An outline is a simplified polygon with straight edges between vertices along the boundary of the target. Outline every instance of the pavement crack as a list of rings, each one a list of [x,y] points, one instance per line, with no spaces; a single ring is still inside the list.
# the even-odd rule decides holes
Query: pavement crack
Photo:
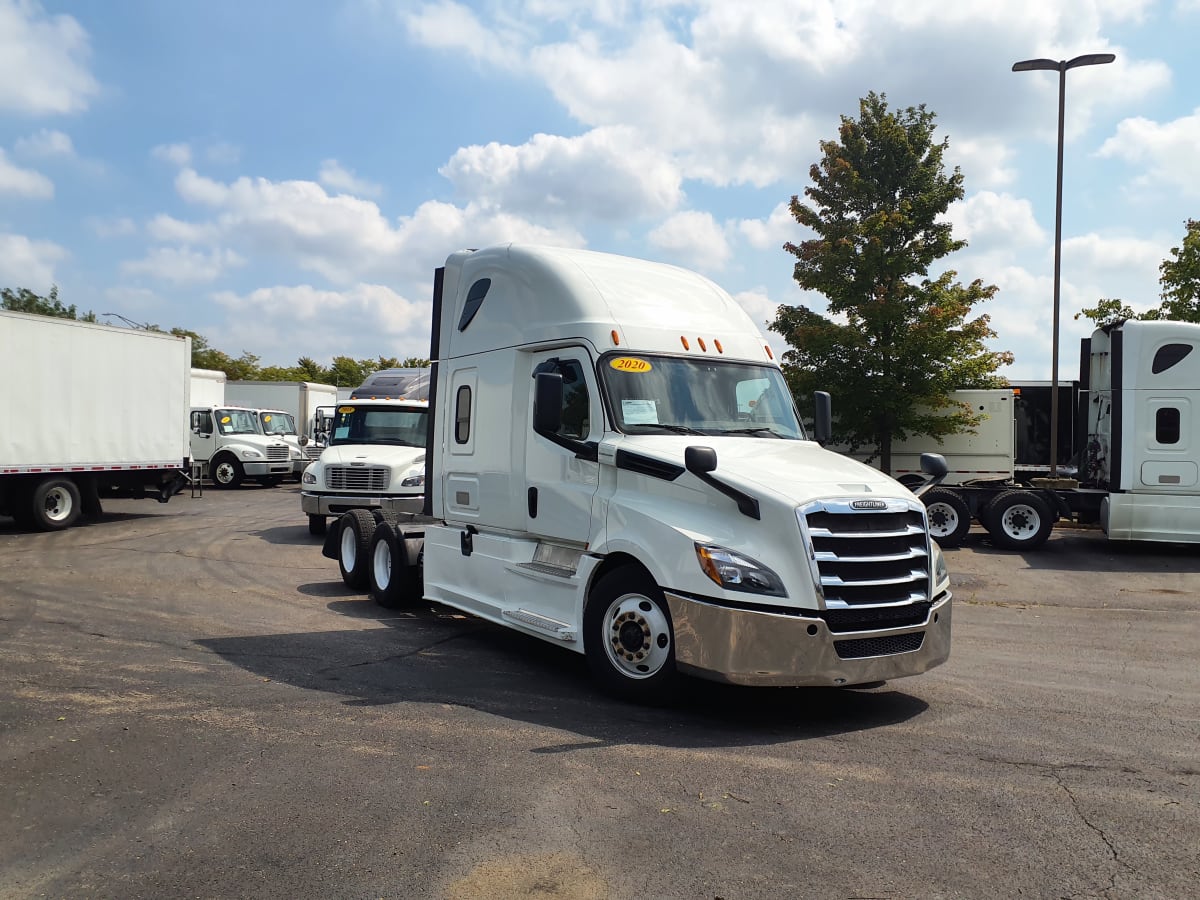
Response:
[[[1112,840],[1104,830],[1090,820],[1080,805],[1074,793],[1063,778],[1060,770],[1051,766],[1048,772],[1067,797],[1077,817],[1093,832],[1099,837],[1106,847],[1113,862],[1132,875],[1136,870],[1121,858]],[[1113,870],[1110,874],[1108,886],[1102,892],[1107,896],[1111,896],[1116,889],[1117,872]]]

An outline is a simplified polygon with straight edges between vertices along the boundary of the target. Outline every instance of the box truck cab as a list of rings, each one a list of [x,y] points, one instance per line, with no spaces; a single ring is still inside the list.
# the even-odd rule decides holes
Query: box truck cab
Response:
[[[301,442],[301,436],[298,432],[295,417],[286,411],[274,409],[257,409],[260,429],[264,435],[281,440],[288,445],[291,464],[290,476],[299,482],[304,470],[311,460],[307,456]]]
[[[421,511],[424,504],[425,466],[428,429],[428,403],[424,401],[392,400],[349,400],[336,407],[327,445],[317,460],[307,467],[302,477],[301,508],[308,516],[310,534],[325,534],[327,519],[353,509],[378,509],[393,513]]]
[[[509,245],[453,254],[435,276],[430,450],[427,461],[428,501],[422,517],[374,525],[361,511],[343,518],[325,546],[351,582],[365,573],[377,598],[390,605],[426,598],[583,653],[600,682],[624,696],[655,700],[669,693],[679,672],[746,685],[851,685],[922,673],[948,659],[952,600],[944,562],[928,531],[924,506],[907,488],[876,470],[821,448],[803,429],[780,368],[755,323],[727,293],[699,274],[660,264],[584,251]]]
[[[236,488],[248,479],[267,486],[275,486],[293,473],[292,448],[282,439],[262,434],[258,410],[228,406],[214,407],[192,407],[190,414],[192,460],[202,466],[202,472],[219,488]]]

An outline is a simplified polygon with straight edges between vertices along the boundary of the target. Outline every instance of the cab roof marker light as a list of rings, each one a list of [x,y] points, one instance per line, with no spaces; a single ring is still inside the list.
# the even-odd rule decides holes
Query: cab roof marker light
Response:
[[[769,345],[764,345],[764,347],[766,354],[769,359],[774,360],[773,354]]]
[[[690,346],[688,341],[686,337],[682,336],[680,338],[682,346],[686,350],[690,350]]]
[[[723,354],[723,349],[722,345],[720,341],[714,338],[714,347],[716,348],[717,352]]]
[[[702,337],[698,337],[697,339],[700,350],[706,352],[707,350],[706,343]]]
[[[610,333],[612,342],[614,346],[620,346],[620,341],[618,333],[616,329],[613,329]]]

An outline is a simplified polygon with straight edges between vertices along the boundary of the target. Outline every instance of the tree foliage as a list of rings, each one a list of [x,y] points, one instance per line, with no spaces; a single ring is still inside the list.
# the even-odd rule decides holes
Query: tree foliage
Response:
[[[7,288],[0,289],[0,309],[89,322],[97,322],[95,312],[89,311],[80,315],[75,305],[66,306],[59,300],[57,284],[52,286],[47,296],[41,296],[26,288],[11,289]]]
[[[305,381],[347,387],[357,387],[373,372],[387,368],[422,368],[430,366],[430,359],[411,357],[403,359],[381,356],[374,359],[355,359],[345,356],[335,356],[330,367],[323,366],[309,357],[301,357],[294,366],[260,366],[260,357],[244,349],[238,358],[213,347],[205,337],[192,330],[176,327],[169,330],[170,334],[191,339],[192,367],[223,371],[229,380],[284,381]],[[91,311],[80,314],[75,305],[66,306],[59,298],[57,286],[53,286],[45,297],[24,288],[0,288],[1,309],[97,323],[97,316]],[[163,332],[157,324],[143,325],[144,330]]]
[[[859,118],[842,117],[838,140],[821,142],[822,159],[810,168],[811,186],[804,190],[811,206],[793,195],[789,208],[798,222],[815,232],[815,238],[783,247],[796,258],[793,275],[800,286],[828,297],[828,317],[804,306],[781,306],[771,327],[789,342],[782,366],[797,397],[819,388],[832,392],[836,414],[835,440],[852,448],[877,447],[882,470],[890,472],[892,441],[922,434],[936,438],[975,427],[980,419],[966,406],[956,405],[949,394],[956,389],[999,386],[1005,382],[995,371],[1012,361],[1012,353],[988,351],[984,341],[995,336],[986,315],[972,315],[972,307],[991,298],[998,288],[978,280],[963,286],[952,269],[931,278],[930,265],[965,246],[943,217],[950,204],[963,196],[961,171],[946,174],[942,160],[949,141],[934,142],[934,115],[922,105],[892,112],[885,95],[872,93],[860,101]]]
[[[1082,309],[1074,318],[1087,317],[1099,327],[1105,327],[1125,320],[1168,320],[1200,323],[1200,220],[1188,219],[1185,224],[1185,234],[1181,245],[1170,249],[1170,255],[1160,264],[1160,306],[1139,313],[1122,300],[1115,298],[1100,299],[1095,306]]]

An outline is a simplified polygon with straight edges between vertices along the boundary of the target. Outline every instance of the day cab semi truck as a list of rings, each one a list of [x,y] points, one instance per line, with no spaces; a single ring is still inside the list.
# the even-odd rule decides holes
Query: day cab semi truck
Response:
[[[189,339],[161,333],[0,310],[0,515],[12,516],[20,528],[48,531],[66,529],[84,516],[92,519],[102,514],[102,501],[111,498],[152,498],[165,503],[187,484],[189,448],[187,425],[191,351]]]
[[[1011,550],[1033,550],[1045,543],[1058,520],[1099,526],[1110,540],[1200,544],[1200,324],[1171,321],[1128,321],[1096,331],[1081,343],[1081,367],[1076,406],[1061,408],[1060,419],[1073,422],[1071,430],[1060,429],[1060,434],[1078,434],[1078,443],[1068,448],[1071,478],[1029,477],[1018,460],[1010,477],[978,477],[954,484],[952,479],[924,494],[933,534],[942,546],[955,547],[966,538],[973,520],[984,526],[995,545]],[[992,411],[996,418],[979,431],[982,436],[1014,430],[1012,404]],[[956,466],[954,452],[947,452],[952,472]]]
[[[599,683],[621,696],[654,703],[669,696],[681,673],[743,685],[855,685],[920,674],[948,659],[951,636],[951,584],[940,550],[929,534],[925,506],[907,487],[865,465],[825,450],[804,431],[781,370],[757,326],[726,292],[700,275],[676,267],[593,252],[512,244],[452,254],[435,273],[424,509],[418,514],[392,516],[356,508],[329,527],[323,552],[337,561],[346,584],[368,588],[385,607],[432,601],[584,654]],[[828,433],[828,403],[820,404],[816,432]],[[926,457],[931,481],[944,473],[938,456]]]

